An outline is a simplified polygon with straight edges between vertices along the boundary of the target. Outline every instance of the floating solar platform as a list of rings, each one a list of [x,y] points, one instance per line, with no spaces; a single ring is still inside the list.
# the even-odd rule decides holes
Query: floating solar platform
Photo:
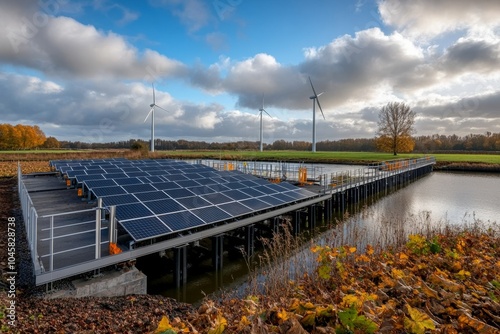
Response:
[[[166,159],[151,160],[101,159],[103,160],[59,161],[50,164],[62,174],[75,180],[90,192],[92,198],[102,198],[105,207],[116,206],[116,217],[120,226],[137,242],[203,226],[241,219],[249,214],[253,215],[317,196],[312,192],[299,188],[288,183],[274,184],[260,178],[237,171],[219,171],[207,166]]]

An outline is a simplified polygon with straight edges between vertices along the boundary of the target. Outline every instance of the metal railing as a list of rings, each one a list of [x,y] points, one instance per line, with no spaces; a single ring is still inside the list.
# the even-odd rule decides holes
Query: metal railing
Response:
[[[425,166],[432,165],[436,162],[434,157],[422,157],[424,158],[412,159],[401,159],[371,164],[366,167],[357,169],[321,175],[319,183],[322,188],[323,193],[331,192],[335,190],[343,191],[343,190],[383,179]]]

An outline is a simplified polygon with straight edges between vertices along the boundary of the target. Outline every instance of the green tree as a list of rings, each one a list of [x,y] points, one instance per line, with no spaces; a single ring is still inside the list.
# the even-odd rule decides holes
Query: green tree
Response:
[[[379,111],[378,132],[377,147],[381,150],[391,152],[396,156],[398,152],[413,150],[414,144],[411,134],[415,132],[414,126],[415,120],[415,112],[406,104],[402,102],[390,102]]]

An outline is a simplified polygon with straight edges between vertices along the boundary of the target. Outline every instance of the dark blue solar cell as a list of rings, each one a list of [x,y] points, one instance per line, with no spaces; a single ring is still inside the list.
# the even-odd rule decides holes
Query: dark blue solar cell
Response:
[[[150,192],[143,192],[134,194],[139,200],[143,202],[148,201],[163,199],[169,198],[170,197],[163,192],[161,191],[152,191]]]
[[[86,172],[88,175],[99,174],[103,174],[104,172],[105,171],[100,168],[96,169],[87,169]]]
[[[148,217],[146,218],[137,219],[119,223],[122,225],[122,226],[130,235],[135,241],[145,240],[164,235],[168,234],[172,232],[170,228],[165,225],[161,220],[156,217]]]
[[[179,186],[183,188],[187,188],[196,186],[200,186],[200,183],[197,182],[193,180],[177,180],[179,181],[175,181]]]
[[[296,198],[289,196],[283,193],[276,193],[278,194],[273,194],[272,196],[281,200],[285,202],[286,203],[290,203],[296,201]]]
[[[228,203],[217,205],[218,207],[228,213],[232,216],[235,217],[249,213],[255,211],[248,207],[241,204],[237,202],[230,202],[232,203]]]
[[[103,179],[105,178],[101,175],[103,174],[93,174],[91,175],[77,175],[75,178],[78,183],[81,183],[88,180],[98,180]]]
[[[119,173],[110,173],[104,174],[104,177],[107,179],[114,179],[127,178],[127,175],[125,173],[121,172]]]
[[[186,209],[174,200],[169,198],[165,199],[143,202],[144,206],[145,205],[152,211],[157,215],[162,214],[180,211],[182,211]]]
[[[266,185],[262,185],[254,188],[255,189],[266,194],[271,194],[278,193],[278,191],[269,187]]]
[[[169,181],[175,181],[188,180],[184,175],[180,174],[171,174],[166,177],[166,179],[167,177]]]
[[[193,214],[188,211],[183,211],[181,212],[163,215],[158,217],[162,222],[175,232],[183,231],[187,229],[204,225],[204,222]]]
[[[147,174],[157,176],[168,174],[163,170],[152,170],[147,172],[149,173]]]
[[[228,182],[230,183],[226,183],[223,185],[229,188],[234,190],[235,189],[239,189],[246,188],[248,187],[240,182]]]
[[[195,194],[198,195],[202,195],[206,194],[215,193],[215,191],[209,187],[207,186],[198,186],[196,187],[190,187],[189,190]]]
[[[291,197],[296,200],[299,200],[304,198],[302,194],[301,194],[295,190],[292,190],[290,191],[282,193],[290,197]]]
[[[255,182],[252,180],[245,180],[240,182],[242,184],[243,184],[248,187],[255,187],[259,185],[259,184]]]
[[[297,192],[303,196],[303,198],[309,198],[316,197],[318,194],[312,192],[302,188],[300,188],[295,191]]]
[[[265,195],[264,193],[255,189],[251,188],[244,188],[239,190],[251,196],[252,197],[257,197]]]
[[[197,173],[193,173],[190,171],[189,173],[185,173],[184,176],[188,178],[190,180],[196,180],[204,177],[202,176],[201,175]]]
[[[238,201],[242,204],[254,210],[260,210],[268,208],[272,206],[273,205],[264,202],[258,199],[254,198],[251,198],[249,199]]]
[[[117,184],[120,185],[129,185],[138,184],[142,184],[142,183],[139,179],[134,177],[135,178],[124,178],[114,179]]]
[[[219,177],[217,173],[213,171],[203,171],[205,172],[201,172],[197,173],[199,174],[204,178],[214,178]]]
[[[111,169],[111,167],[106,167],[102,169],[105,171],[106,174],[120,173],[123,174],[122,170],[120,168],[116,168],[114,165]]]
[[[76,176],[83,175],[87,175],[85,171],[77,170],[68,170],[66,173],[66,175],[70,178],[75,178]]]
[[[210,194],[199,196],[207,200],[213,204],[220,204],[229,202],[234,201],[233,199],[221,193],[214,193]]]
[[[232,190],[231,189],[221,184],[209,184],[211,185],[207,185],[216,192],[220,192],[228,190]]]
[[[133,219],[146,217],[155,215],[143,204],[141,203],[129,203],[131,204],[117,205],[116,208],[116,218],[120,221]]]
[[[129,193],[137,193],[144,192],[155,191],[156,189],[150,184],[135,184],[133,185],[123,185],[122,187]]]
[[[266,195],[266,196],[259,197],[258,199],[267,203],[274,206],[278,206],[285,203],[286,201],[270,195]]]
[[[143,171],[138,171],[140,172],[126,172],[127,176],[130,177],[138,177],[149,176],[149,174],[148,173]]]
[[[110,187],[96,187],[91,190],[92,193],[97,197],[111,196],[114,195],[125,194],[127,193],[122,187],[118,186],[112,186]]]
[[[252,180],[254,182],[260,185],[269,185],[270,183],[270,182],[264,179],[260,178],[256,178]]]
[[[227,213],[219,208],[214,206],[210,206],[208,207],[201,208],[197,209],[194,209],[190,210],[190,211],[201,219],[206,223],[212,223],[226,220],[231,218],[231,215]]]
[[[192,196],[195,194],[187,189],[180,188],[178,189],[165,189],[164,192],[168,195],[173,198],[179,198]]]
[[[119,195],[107,196],[103,197],[103,202],[105,206],[120,205],[139,202],[139,200],[131,194],[122,194],[124,195]]]
[[[122,167],[122,169],[125,173],[132,172],[140,172],[141,170],[139,168],[135,167]]]
[[[163,179],[158,176],[149,176],[145,178],[150,182],[144,182],[147,183],[155,183],[164,182],[164,179]]]
[[[116,183],[112,180],[104,179],[100,179],[98,180],[87,180],[83,182],[88,189],[91,189],[95,187],[101,187],[116,186]]]
[[[198,196],[193,196],[189,197],[179,198],[175,200],[185,207],[185,208],[190,209],[198,208],[202,207],[211,206],[212,204],[206,200]]]
[[[251,197],[251,196],[242,192],[238,190],[230,190],[226,191],[220,193],[230,198],[234,200],[241,200],[246,199]]]
[[[272,189],[276,191],[277,192],[284,192],[289,190],[289,189],[278,184],[270,184],[266,185],[267,187]]]
[[[203,179],[198,179],[195,181],[202,185],[205,185],[218,184],[218,183],[210,179],[206,178],[201,178]]]
[[[222,184],[230,182],[221,177],[214,177],[210,179],[213,179],[211,180],[219,184]]]
[[[156,189],[161,190],[172,189],[176,189],[180,188],[178,184],[174,182],[160,182],[152,184]]]
[[[130,203],[132,204],[120,205],[116,206],[116,216],[119,221],[121,221],[139,218],[150,216],[154,215],[148,208],[141,203]]]

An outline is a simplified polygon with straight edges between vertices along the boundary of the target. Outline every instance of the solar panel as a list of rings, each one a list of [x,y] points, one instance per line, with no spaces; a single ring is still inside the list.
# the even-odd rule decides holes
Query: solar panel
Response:
[[[270,195],[268,195],[260,197],[257,199],[265,202],[273,206],[278,206],[282,204],[286,203],[286,201]]]
[[[148,239],[171,233],[172,230],[163,223],[159,218],[155,217],[147,217],[149,218],[144,218],[132,220],[120,223],[124,229],[128,232],[135,241],[139,241]]]
[[[74,178],[76,179],[78,183],[81,183],[88,180],[96,180],[103,179],[105,178],[101,175],[103,174],[94,174],[90,175],[78,175]]]
[[[228,182],[230,183],[226,183],[223,185],[231,189],[239,189],[246,188],[248,187],[240,182]]]
[[[165,177],[170,181],[175,181],[188,180],[184,175],[180,174],[171,174]]]
[[[161,191],[152,191],[150,192],[145,192],[134,194],[140,201],[144,202],[153,200],[164,199],[169,198],[170,197],[163,192]]]
[[[143,204],[156,214],[162,214],[180,211],[182,211],[186,209],[174,200],[167,198],[168,199],[163,199],[159,200],[143,202]]]
[[[196,179],[196,183],[197,182],[202,185],[205,185],[216,184],[218,183],[210,179],[204,178],[201,179]]]
[[[108,173],[104,174],[104,177],[107,179],[112,179],[127,178],[127,175],[125,173],[121,172],[122,173]]]
[[[150,183],[164,182],[165,181],[161,178],[157,176],[147,176],[146,178],[149,182]],[[145,183],[147,183],[146,181]]]
[[[145,217],[152,216],[153,214],[144,204],[140,203],[131,203],[133,204],[119,205],[116,208],[116,218],[120,221],[128,220]]]
[[[252,197],[257,197],[265,195],[266,194],[262,192],[252,188],[251,188],[238,189],[246,194],[250,195]]]
[[[70,178],[74,178],[79,175],[87,175],[85,171],[77,170],[68,170],[66,173],[67,177]]]
[[[176,189],[165,189],[164,192],[168,195],[173,198],[179,198],[193,196],[194,194],[194,193],[186,189],[180,188]]]
[[[195,194],[198,195],[208,194],[216,192],[214,190],[207,186],[197,186],[195,187],[190,187],[189,190]]]
[[[199,196],[207,200],[213,204],[220,204],[230,202],[234,201],[233,200],[233,199],[221,193],[212,193],[214,194],[210,194]]]
[[[175,213],[158,216],[159,219],[174,232],[180,231],[199,226],[204,225],[204,222],[199,218],[190,212],[188,211],[183,211]]]
[[[120,185],[129,185],[138,184],[142,184],[142,183],[138,178],[132,177],[130,178],[124,178],[114,179],[117,184]]]
[[[144,192],[154,191],[156,190],[152,185],[148,184],[136,184],[132,185],[125,185],[121,187],[127,191],[127,192],[132,194]]]
[[[248,187],[255,187],[259,185],[259,184],[255,182],[252,180],[245,180],[240,182],[242,184],[243,184]]]
[[[109,196],[113,195],[126,194],[126,192],[122,187],[118,186],[112,186],[110,187],[97,187],[92,189],[92,193],[97,197]]]
[[[271,194],[278,193],[278,191],[266,185],[261,185],[254,188],[254,189],[264,193],[267,194]]]
[[[224,191],[220,193],[223,194],[236,201],[246,199],[251,197],[251,196],[242,192],[238,190],[227,190],[229,191]]]
[[[177,199],[176,201],[183,205],[185,208],[189,209],[193,209],[202,207],[211,206],[212,204],[206,200],[198,196],[192,196],[190,197],[186,197]]]
[[[126,172],[127,176],[130,177],[134,177],[149,176],[149,174],[147,172],[143,171],[139,171],[137,172]]]
[[[103,197],[103,202],[105,206],[121,205],[126,204],[139,202],[139,201],[134,195],[130,194],[123,194],[121,195],[107,196]]]
[[[174,182],[157,182],[159,183],[154,183],[153,185],[156,189],[161,190],[172,189],[176,189],[180,188],[178,184]]]
[[[180,186],[184,188],[195,187],[193,186],[198,186],[201,184],[193,180],[180,180],[175,182]]]
[[[116,186],[116,183],[112,180],[104,179],[101,179],[97,180],[88,180],[84,181],[85,186],[90,189],[94,188],[95,187],[101,187]]]
[[[228,190],[230,190],[231,189],[221,184],[210,184],[212,185],[207,185],[216,192],[220,192]]]
[[[293,198],[295,200],[299,200],[304,198],[303,195],[298,192],[291,190],[293,191],[289,191],[282,194],[284,194],[288,196]]]
[[[239,203],[249,207],[254,210],[262,210],[271,207],[272,205],[255,198],[250,198],[248,199],[239,201]]]
[[[197,173],[193,173],[189,172],[191,173],[187,173],[183,175],[188,178],[190,180],[195,180],[203,178],[204,177]]]
[[[252,212],[253,210],[246,206],[237,202],[231,202],[233,203],[228,203],[217,205],[220,208],[234,217],[235,217]]]
[[[88,175],[100,174],[103,174],[104,172],[105,171],[100,168],[96,169],[87,169],[86,172]]]
[[[222,221],[231,218],[231,216],[226,212],[215,206],[208,206],[210,207],[206,207],[197,209],[190,210],[190,211],[201,219],[206,223],[212,223]]]
[[[295,201],[296,199],[293,197],[287,195],[283,193],[276,193],[278,194],[273,194],[272,196],[281,200],[285,202],[286,203],[290,203]]]

